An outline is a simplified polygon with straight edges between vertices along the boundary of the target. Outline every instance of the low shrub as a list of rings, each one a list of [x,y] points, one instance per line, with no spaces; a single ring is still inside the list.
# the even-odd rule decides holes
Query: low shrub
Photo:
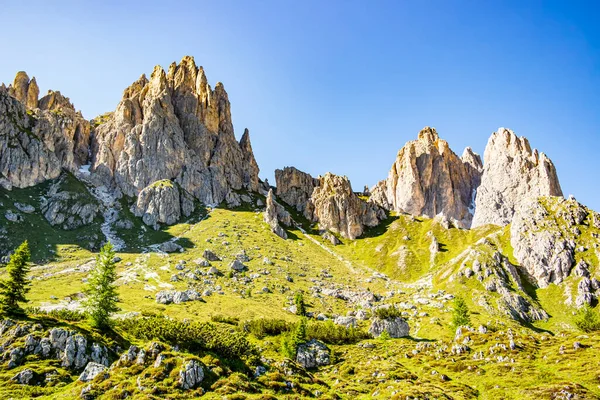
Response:
[[[377,308],[374,312],[374,314],[377,318],[382,319],[395,319],[393,318],[401,317],[401,311],[396,308],[397,307],[389,306],[391,307],[387,307]]]
[[[227,324],[237,326],[239,323],[239,318],[235,317],[230,317],[223,315],[218,314],[216,315],[211,316],[211,321],[213,322]]]
[[[240,327],[246,332],[250,333],[260,340],[266,336],[275,336],[294,330],[295,324],[279,319],[260,318],[258,319],[241,322]]]
[[[574,324],[582,331],[587,333],[596,331],[600,331],[600,318],[597,312],[590,306],[586,304],[579,310],[575,316],[574,320]]]
[[[370,334],[358,328],[352,328],[354,327],[347,328],[343,326],[334,324],[331,320],[323,322],[312,322],[308,324],[306,331],[306,336],[310,339],[316,339],[328,344],[349,344],[358,342],[362,340],[371,338]]]
[[[118,322],[118,327],[128,334],[142,340],[157,340],[193,351],[200,350],[210,351],[222,357],[233,359],[237,358],[254,362],[259,356],[258,350],[248,341],[243,333],[235,329],[214,323],[186,322],[155,316],[157,317],[141,317],[125,319]]]
[[[86,318],[86,314],[84,312],[76,310],[61,309],[49,310],[51,311],[42,310],[37,307],[31,307],[26,309],[26,314],[31,315],[54,318],[54,319],[67,321],[72,322],[76,322],[84,320]]]

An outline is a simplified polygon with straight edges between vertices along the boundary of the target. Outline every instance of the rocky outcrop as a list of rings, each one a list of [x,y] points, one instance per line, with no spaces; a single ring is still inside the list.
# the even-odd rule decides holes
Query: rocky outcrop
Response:
[[[182,216],[189,217],[194,210],[194,198],[170,180],[162,180],[153,183],[141,191],[134,206],[131,208],[135,216],[142,217],[143,222],[157,230],[160,224],[165,224],[170,225],[179,221]]]
[[[298,345],[297,350],[296,362],[304,368],[309,369],[325,366],[330,364],[330,350],[325,344],[315,339],[313,339],[308,342]]]
[[[44,359],[51,358],[61,361],[61,367],[77,370],[81,370],[91,361],[105,366],[109,366],[109,353],[106,346],[92,341],[88,338],[74,331],[66,330],[62,328],[53,328],[48,332],[44,332],[40,324],[24,324],[7,319],[0,322],[0,338],[5,339],[0,349],[0,359],[9,359],[8,368],[12,369],[22,364],[28,356],[33,355]]]
[[[90,125],[67,99],[58,92],[52,92],[38,101],[39,90],[35,78],[30,80],[24,72],[19,72],[12,85],[7,88],[0,86],[0,184],[7,188],[32,186],[50,179],[56,179],[64,169],[74,173],[87,160],[90,131]]]
[[[375,318],[372,323],[369,329],[369,333],[375,337],[379,337],[383,332],[387,332],[391,338],[398,338],[405,337],[409,335],[409,325],[404,319],[400,317],[384,319]]]
[[[456,221],[461,227],[470,227],[472,218],[472,203],[475,191],[479,182],[482,167],[480,157],[467,148],[461,160],[451,149],[447,142],[439,138],[438,134],[434,128],[426,127],[419,134],[417,140],[409,142],[400,150],[386,180],[379,182],[371,191],[371,201],[386,209],[431,217],[442,214]]]
[[[100,182],[113,185],[126,195],[135,196],[154,182],[166,179],[171,180],[205,204],[220,204],[231,190],[246,189],[254,192],[259,190],[258,168],[253,156],[248,131],[239,143],[235,140],[228,97],[222,84],[218,82],[213,91],[208,83],[202,67],[198,68],[193,58],[185,56],[178,65],[173,62],[167,72],[157,65],[149,80],[143,76],[126,89],[116,111],[108,117],[108,121],[96,128],[92,145],[92,171]]]
[[[509,224],[520,205],[529,200],[542,196],[562,196],[562,192],[554,165],[550,159],[543,153],[531,149],[529,142],[524,137],[519,138],[511,131],[501,127],[497,132],[493,133],[489,140],[484,153],[484,166],[481,184],[478,189],[475,204],[475,214],[473,220],[473,227],[489,224],[494,224],[502,226]]]
[[[79,381],[84,382],[88,382],[94,379],[99,375],[106,372],[109,369],[105,366],[94,362],[89,362],[86,366],[84,370],[79,377]]]
[[[592,225],[593,213],[574,199],[548,198],[529,199],[521,204],[514,216],[511,226],[511,244],[514,250],[514,255],[536,284],[540,287],[546,287],[551,283],[560,284],[570,275],[575,263],[575,252],[581,239],[582,231]],[[586,275],[586,268],[580,267],[579,272],[582,276]]]
[[[67,179],[75,179],[62,176],[59,180],[51,185],[47,194],[42,200],[41,205],[41,211],[48,222],[53,226],[58,226],[65,230],[72,230],[91,223],[100,215],[100,206],[97,200],[89,194],[85,188],[81,185],[81,191],[76,192],[64,189],[64,184]]]
[[[198,361],[194,360],[190,360],[190,361],[186,363],[179,372],[179,384],[183,390],[187,390],[192,389],[196,387],[201,384],[205,376],[204,371],[202,364]]]
[[[354,239],[362,235],[367,227],[377,226],[381,220],[385,219],[385,212],[373,203],[368,203],[359,198],[353,191],[348,178],[328,173],[324,176],[319,178],[319,185],[315,187],[311,197],[306,206],[304,214],[309,220],[320,223],[318,228],[338,233],[345,238]]]
[[[304,212],[306,205],[311,197],[312,194],[315,187],[319,186],[319,180],[312,177],[312,176],[293,167],[286,167],[282,170],[279,169],[275,170],[275,175],[277,191],[277,195],[282,201],[295,208],[300,212]]]
[[[270,189],[266,198],[266,209],[264,213],[264,220],[270,227],[272,232],[284,239],[287,239],[287,234],[280,224],[280,223],[288,227],[292,225],[292,219],[290,214],[286,211],[284,207],[275,200],[272,189]]]
[[[175,291],[173,290],[161,291],[156,294],[155,299],[158,304],[169,304],[173,303],[178,304],[185,302],[200,300],[200,294],[196,291],[192,289],[189,289],[185,291]]]

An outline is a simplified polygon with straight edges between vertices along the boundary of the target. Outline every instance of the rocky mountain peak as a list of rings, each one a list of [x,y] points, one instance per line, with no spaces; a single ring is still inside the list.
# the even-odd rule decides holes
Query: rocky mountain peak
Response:
[[[426,126],[419,132],[418,136],[418,140],[428,143],[434,143],[439,140],[439,136],[435,128],[430,127]]]
[[[23,71],[19,71],[16,75],[12,84],[9,88],[9,94],[23,104],[28,108],[33,109],[38,107],[39,88],[34,76],[30,81],[28,74]]]
[[[321,229],[337,233],[346,238],[354,239],[362,235],[367,227],[377,226],[381,220],[385,218],[385,212],[378,206],[373,203],[368,203],[359,198],[353,191],[349,179],[345,176],[340,176],[328,173],[318,179],[318,184],[314,189],[304,211],[304,215],[313,222],[318,222]]]
[[[518,207],[525,201],[542,196],[563,196],[554,164],[545,154],[532,149],[527,139],[523,137],[517,137],[510,129],[500,128],[492,134],[485,149],[483,175],[476,199],[476,207],[473,222],[474,227],[487,224],[506,225],[510,223]]]
[[[223,85],[218,83],[213,91],[208,83],[203,69],[195,64],[193,57],[186,56],[178,63],[172,63],[167,72],[160,66],[155,67],[149,80],[143,75],[125,90],[123,98],[108,121],[97,128],[92,145],[92,171],[101,184],[115,186],[127,195],[136,196],[145,188],[154,182],[166,179],[174,181],[180,188],[205,204],[217,204],[223,201],[231,190],[247,189],[254,192],[259,190],[258,167],[252,151],[249,133],[245,132],[239,143],[235,138],[228,97]]]
[[[459,158],[450,148],[447,142],[439,138],[437,131],[433,128],[425,127],[419,134],[417,140],[409,142],[400,150],[386,180],[379,182],[372,190],[371,200],[385,209],[432,217],[441,214],[456,221],[459,226],[469,227],[472,219],[471,206],[474,192],[479,182],[481,171],[481,162],[479,156],[467,149],[464,159]]]

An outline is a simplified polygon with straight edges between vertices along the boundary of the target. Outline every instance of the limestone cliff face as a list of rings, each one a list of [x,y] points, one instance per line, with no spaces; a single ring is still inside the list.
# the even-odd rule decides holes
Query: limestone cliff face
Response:
[[[276,170],[275,175],[277,190],[277,196],[289,205],[296,208],[299,212],[304,212],[307,203],[311,197],[312,194],[315,187],[319,186],[319,180],[315,179],[311,175],[301,171],[293,167],[286,167],[282,170]]]
[[[379,182],[372,190],[371,201],[386,209],[431,217],[442,214],[456,221],[460,226],[467,227],[471,226],[472,214],[470,209],[475,191],[479,183],[482,166],[479,156],[467,149],[461,160],[450,148],[447,142],[441,139],[434,128],[426,127],[419,134],[417,140],[409,142],[400,150],[386,180]]]
[[[314,189],[305,209],[304,214],[308,219],[314,222],[318,222],[321,229],[328,230],[338,233],[345,238],[354,239],[362,235],[367,227],[377,226],[381,220],[385,218],[383,210],[373,203],[368,203],[359,198],[353,191],[348,178],[328,173],[324,176],[318,178],[319,184]]]
[[[198,68],[192,57],[184,57],[178,66],[174,62],[166,73],[159,65],[154,70],[149,80],[143,76],[126,89],[122,100],[107,122],[96,129],[92,143],[93,164],[91,169],[103,183],[116,185],[125,195],[136,196],[151,183],[164,179],[173,180],[185,190],[205,204],[217,204],[223,201],[230,191],[244,188],[253,191],[259,190],[258,167],[253,155],[247,130],[239,143],[235,139],[227,94],[222,84],[218,83],[213,91],[208,83],[202,67]]]
[[[478,189],[475,205],[475,214],[473,220],[473,227],[489,224],[506,225],[510,223],[516,211],[522,203],[541,196],[562,196],[562,192],[554,165],[550,159],[544,154],[532,149],[527,139],[518,137],[508,129],[500,128],[497,132],[493,133],[488,142],[484,155],[484,166],[481,184]]]
[[[19,72],[13,84],[7,88],[0,86],[0,183],[6,187],[27,187],[58,177],[62,170],[74,172],[87,161],[90,130],[90,125],[68,100],[57,92],[50,91],[48,95],[38,100],[39,89],[34,78],[30,80],[25,72]]]

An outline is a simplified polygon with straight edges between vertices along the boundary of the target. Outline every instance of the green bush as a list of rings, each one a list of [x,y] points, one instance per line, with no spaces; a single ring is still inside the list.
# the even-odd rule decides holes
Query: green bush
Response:
[[[600,318],[597,312],[590,306],[586,304],[580,309],[578,311],[574,319],[574,323],[581,331],[589,333],[589,332],[600,331]]]
[[[77,310],[59,309],[47,311],[42,310],[36,307],[31,307],[26,309],[26,313],[29,315],[33,315],[52,318],[72,322],[76,322],[84,320],[86,318],[86,314],[82,312]]]
[[[192,351],[204,350],[212,352],[222,357],[233,359],[237,358],[249,361],[255,361],[259,355],[257,348],[248,342],[244,334],[233,328],[211,323],[192,322],[188,323],[163,317],[157,316],[155,317],[143,317],[124,319],[118,323],[118,327],[128,334],[142,340],[157,340]]]
[[[329,344],[349,344],[358,342],[362,340],[371,338],[370,334],[358,328],[347,328],[343,326],[334,324],[331,320],[323,322],[313,322],[309,323],[306,329],[306,336],[310,339],[316,339]]]
[[[401,317],[401,311],[396,308],[396,307],[391,306],[386,308],[387,307],[377,308],[374,312],[374,314],[377,318],[382,319],[393,319],[399,317]]]
[[[222,323],[237,326],[239,323],[239,318],[235,317],[230,317],[223,315],[218,314],[216,315],[211,316],[211,322]]]
[[[266,336],[275,336],[294,330],[294,324],[280,319],[259,318],[254,320],[245,321],[239,325],[246,332],[250,333],[260,340]]]

